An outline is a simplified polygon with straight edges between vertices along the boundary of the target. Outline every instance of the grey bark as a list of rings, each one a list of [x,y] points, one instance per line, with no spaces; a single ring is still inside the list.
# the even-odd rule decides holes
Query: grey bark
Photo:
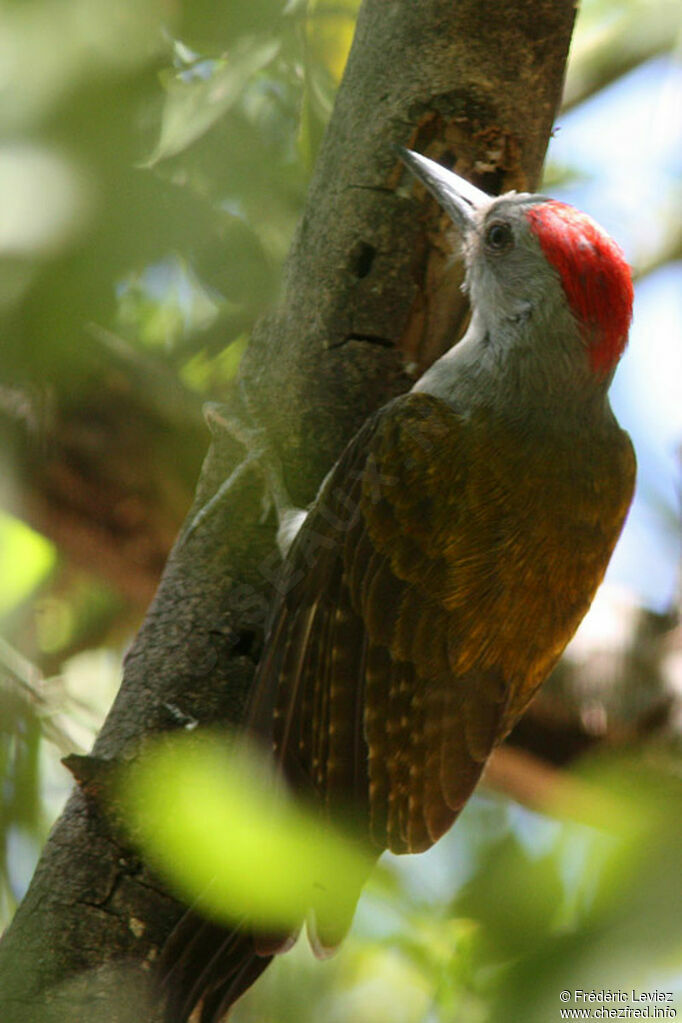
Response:
[[[259,325],[245,359],[238,402],[246,399],[281,457],[290,491],[297,503],[307,503],[347,440],[371,411],[410,386],[412,378],[456,339],[467,316],[445,226],[433,204],[419,188],[415,197],[390,143],[409,145],[451,165],[490,191],[536,186],[561,89],[575,11],[573,0],[461,0],[457,4],[440,0],[366,0],[361,10],[351,54],[288,263],[281,301]],[[52,832],[30,888],[0,947],[0,1018],[8,1023],[148,1019],[154,1016],[147,982],[155,957],[183,909],[133,854],[122,846],[90,800],[77,788]],[[183,715],[208,723],[239,723],[258,656],[277,560],[272,516],[263,523],[259,471],[248,468],[209,516],[173,549],[157,593],[126,661],[123,685],[94,748],[98,757],[129,757],[147,735],[177,726]],[[240,445],[227,434],[217,432],[204,465],[191,519],[244,456]]]

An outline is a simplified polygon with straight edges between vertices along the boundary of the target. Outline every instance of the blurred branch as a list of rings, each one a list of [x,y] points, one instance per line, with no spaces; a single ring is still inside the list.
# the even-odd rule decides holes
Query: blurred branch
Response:
[[[647,4],[645,10],[637,3],[617,7],[615,24],[606,18],[602,28],[584,36],[585,41],[581,47],[572,50],[562,104],[562,113],[581,104],[613,82],[647,61],[663,54],[673,52],[678,44],[679,34],[679,5],[673,0],[659,0]]]
[[[494,751],[486,767],[482,781],[483,785],[493,791],[506,796],[526,808],[546,814],[558,814],[593,826],[601,823],[594,804],[597,794],[586,785],[531,753],[504,744]]]
[[[638,265],[634,268],[633,277],[636,281],[656,272],[661,267],[682,259],[682,227],[674,210],[671,210],[671,216],[666,220],[667,227],[654,252],[638,262]]]
[[[44,687],[42,675],[36,667],[0,637],[0,688],[5,687],[13,692],[16,698],[26,704],[27,708],[40,720],[42,733],[47,740],[51,742],[64,754],[80,750],[78,744],[68,731],[58,722],[57,715],[62,708],[54,707]]]
[[[159,360],[135,350],[110,332],[92,324],[87,354],[82,357],[93,388],[72,393],[58,386],[40,391],[3,390],[0,396],[0,422],[12,453],[12,469],[22,485],[9,509],[52,540],[78,565],[103,577],[135,603],[144,607],[154,593],[163,565],[191,498],[207,435],[201,417],[199,399],[182,388],[174,372]]]

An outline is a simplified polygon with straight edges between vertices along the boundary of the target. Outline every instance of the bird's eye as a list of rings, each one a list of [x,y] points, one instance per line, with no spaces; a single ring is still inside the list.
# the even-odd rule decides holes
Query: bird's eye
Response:
[[[511,227],[506,223],[498,221],[492,223],[487,229],[485,237],[485,241],[488,248],[496,252],[502,251],[510,247],[513,243],[513,235]]]

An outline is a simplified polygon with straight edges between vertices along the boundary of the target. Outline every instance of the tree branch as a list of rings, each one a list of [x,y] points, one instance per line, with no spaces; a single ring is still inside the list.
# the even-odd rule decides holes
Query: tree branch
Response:
[[[0,424],[12,455],[12,464],[21,484],[9,509],[55,542],[76,566],[96,571],[142,610],[152,597],[182,516],[186,513],[205,442],[199,399],[186,391],[173,373],[159,361],[127,346],[123,340],[94,325],[89,325],[87,343],[80,355],[79,371],[90,386],[61,384],[49,391],[43,386],[21,389],[0,386]]]
[[[307,502],[347,440],[371,411],[408,387],[413,377],[455,340],[467,315],[441,217],[422,190],[415,200],[389,143],[410,144],[453,166],[487,189],[531,188],[537,183],[560,92],[574,15],[574,0],[459,1],[366,0],[359,15],[354,44],[288,263],[282,302],[258,327],[244,362],[240,396],[267,430],[282,459],[291,494],[299,502]],[[182,910],[131,852],[124,849],[78,789],[53,831],[29,891],[0,947],[0,1015],[17,1023],[40,1020],[137,1020],[153,1016],[144,992],[148,969]],[[184,714],[203,723],[239,723],[256,663],[276,564],[273,522],[261,522],[261,485],[257,470],[247,470],[219,507],[173,549],[148,615],[126,660],[124,683],[94,748],[97,757],[129,756],[150,733],[174,727]],[[216,435],[204,465],[193,511],[197,513],[241,458],[240,445],[225,435]]]

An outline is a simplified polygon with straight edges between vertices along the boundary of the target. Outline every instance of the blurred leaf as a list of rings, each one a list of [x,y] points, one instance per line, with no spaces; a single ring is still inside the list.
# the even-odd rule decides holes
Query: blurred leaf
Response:
[[[221,295],[233,302],[256,310],[262,310],[274,294],[277,277],[258,232],[244,215],[233,215],[226,211],[221,210],[214,241],[204,249],[202,256],[205,278],[209,286],[218,290]]]
[[[147,268],[142,273],[133,273],[119,288],[118,320],[121,326],[135,340],[147,346],[171,349],[188,334],[207,329],[217,317],[219,308],[218,296],[210,294],[198,279],[189,265],[175,256]]]
[[[457,912],[476,919],[482,926],[486,937],[491,943],[494,956],[503,957],[523,953],[543,942],[556,924],[563,894],[558,863],[552,854],[539,858],[531,858],[511,835],[491,850],[476,875],[457,901]],[[527,883],[532,876],[532,884]]]
[[[165,48],[160,24],[172,24],[172,5],[165,0],[118,0],[115,5],[106,0],[24,0],[20,3],[1,3],[0,8],[0,38],[2,42],[3,88],[0,92],[0,123],[5,129],[15,130],[29,126],[62,102],[69,92],[78,90],[94,79],[128,73],[149,61],[150,55]]]
[[[678,882],[682,855],[682,787],[679,780],[624,757],[588,762],[576,776],[575,799],[563,797],[556,811],[564,817],[552,848],[539,856],[510,836],[491,850],[454,909],[466,913],[480,925],[482,942],[478,965],[498,966],[498,975],[492,974],[490,1020],[504,1019],[510,1023],[542,1023],[553,1016],[560,990],[656,987],[654,978],[682,965],[682,891]],[[575,822],[575,818],[593,818],[591,825]]]
[[[0,678],[0,741],[3,774],[2,801],[0,807],[0,841],[6,841],[6,832],[11,827],[20,825],[30,829],[36,826],[39,814],[39,762],[38,755],[41,732],[37,715],[27,696],[3,674]]]
[[[332,110],[336,91],[341,80],[352,42],[359,3],[355,0],[342,0],[338,3],[333,0],[314,0],[309,6],[305,27],[305,71],[298,140],[299,151],[304,164],[308,170],[312,170],[316,154]]]
[[[368,862],[358,847],[331,830],[321,820],[294,803],[263,763],[264,754],[230,742],[228,738],[202,736],[164,741],[151,748],[125,772],[119,792],[134,837],[157,869],[191,902],[198,901],[203,911],[224,922],[234,922],[245,916],[266,929],[296,930],[312,905],[328,927],[343,926],[352,915],[357,895],[368,873]]]
[[[45,256],[57,252],[81,233],[88,221],[91,203],[91,190],[85,177],[73,162],[46,148],[33,145],[5,145],[0,148],[0,257],[18,257]],[[36,203],[36,195],[41,195],[43,201]]]
[[[11,915],[18,886],[16,882],[17,866],[21,872],[22,864],[12,863],[12,849],[40,833],[43,820],[40,761],[41,731],[40,721],[28,690],[24,689],[5,664],[5,644],[0,642],[0,776],[2,780],[0,791],[0,923]]]
[[[187,72],[167,76],[166,85],[167,96],[162,116],[160,138],[146,165],[151,167],[160,161],[183,151],[213,126],[238,100],[242,91],[258,72],[272,62],[281,46],[277,39],[241,38],[227,57],[206,66],[205,73],[191,75]]]
[[[219,393],[229,381],[233,380],[236,375],[240,361],[247,345],[247,337],[243,335],[232,343],[223,347],[216,356],[211,357],[206,351],[198,352],[194,357],[184,364],[180,372],[181,377],[187,386],[201,393]]]
[[[192,0],[182,5],[182,16],[179,33],[184,40],[200,52],[213,55],[220,53],[230,46],[235,39],[248,34],[262,33],[265,25],[269,30],[282,31],[284,27],[282,23],[290,13],[290,5],[283,0],[235,0],[228,3],[217,4],[212,0]]]
[[[53,545],[42,536],[17,519],[0,511],[0,562],[2,569],[0,576],[0,618],[26,599],[54,568],[56,561],[56,553]]]
[[[312,0],[306,22],[306,32],[311,53],[314,60],[325,67],[337,86],[341,80],[354,35],[357,13],[360,5],[359,0]]]

